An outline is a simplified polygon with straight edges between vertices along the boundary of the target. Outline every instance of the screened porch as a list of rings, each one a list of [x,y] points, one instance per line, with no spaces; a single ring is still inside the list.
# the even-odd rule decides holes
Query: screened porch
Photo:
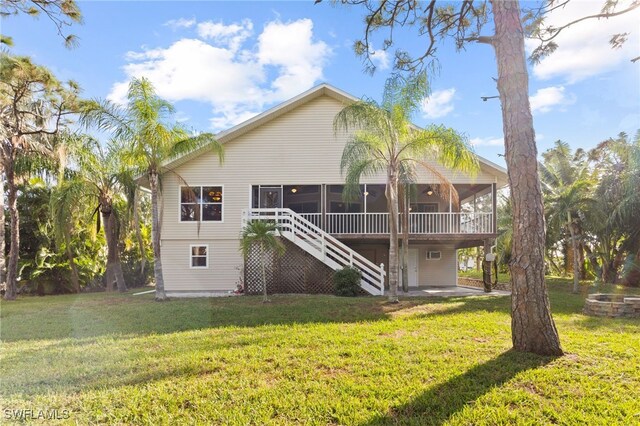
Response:
[[[305,219],[326,232],[339,236],[384,235],[389,233],[389,217],[384,184],[361,184],[357,194],[346,198],[343,185],[335,184],[320,184],[316,185],[252,185],[251,209],[270,209],[287,208],[297,213]],[[409,214],[409,233],[413,235],[436,234],[442,235],[479,234],[494,234],[496,229],[495,220],[495,184],[458,184],[454,186],[458,193],[459,203],[454,202],[454,198],[441,194],[436,185],[426,184],[417,184],[412,187],[406,204]],[[402,231],[402,221],[400,215],[397,220],[400,231]]]

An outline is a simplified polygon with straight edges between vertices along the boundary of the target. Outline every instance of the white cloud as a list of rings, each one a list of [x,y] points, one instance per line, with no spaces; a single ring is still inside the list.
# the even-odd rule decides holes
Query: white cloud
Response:
[[[195,25],[196,21],[195,17],[190,19],[182,18],[178,18],[180,19],[176,19],[170,20],[168,21],[163,24],[164,26],[168,26],[174,31],[175,31],[182,28],[189,28]]]
[[[605,73],[618,67],[622,64],[637,56],[640,49],[640,37],[638,27],[640,20],[640,8],[630,12],[607,20],[601,19],[591,19],[580,22],[562,31],[554,40],[559,46],[555,52],[533,67],[533,74],[542,81],[556,77],[564,78],[570,84],[595,75]],[[556,10],[549,14],[545,23],[554,27],[558,27],[573,21],[578,18],[599,13],[603,2],[599,1],[571,1],[564,7]],[[609,41],[612,35],[626,32],[630,33],[627,42],[619,49],[612,49]],[[526,49],[530,52],[539,44],[534,40],[526,40]],[[616,10],[623,10],[630,3],[622,0]]]
[[[492,137],[484,137],[486,138],[479,137],[471,138],[469,141],[470,145],[475,147],[479,146],[484,147],[491,147],[489,146],[498,147],[504,147],[504,139],[501,137],[496,137],[490,136]],[[536,142],[540,142],[545,138],[543,134],[536,134]]]
[[[198,23],[197,28],[197,32],[200,37],[204,39],[211,39],[215,45],[229,47],[232,51],[236,51],[252,34],[253,28],[253,24],[248,18],[239,23],[234,23],[229,25],[225,25],[220,22],[216,23],[209,21]]]
[[[504,142],[503,138],[497,138],[491,137],[483,138],[478,137],[470,139],[469,143],[473,146],[504,146]]]
[[[448,89],[435,91],[428,97],[423,100],[421,109],[425,118],[436,118],[443,117],[452,112],[454,108],[453,103],[453,99],[456,91],[454,87]]]
[[[274,101],[288,98],[299,94],[303,89],[311,87],[314,82],[322,78],[322,69],[331,50],[323,41],[313,43],[313,22],[309,19],[303,19],[289,23],[282,23],[278,21],[268,23],[259,37],[257,58],[261,66],[274,66],[278,68],[279,74],[272,83],[274,91],[270,97]]]
[[[168,47],[128,53],[125,59],[129,62],[123,67],[127,80],[113,84],[108,99],[121,103],[125,102],[128,80],[133,77],[146,77],[153,83],[159,95],[170,101],[193,100],[208,103],[212,108],[211,126],[217,130],[237,124],[264,110],[264,105],[285,100],[309,88],[322,78],[323,67],[332,50],[323,42],[314,40],[313,33],[313,22],[307,18],[286,23],[276,21],[268,23],[253,44],[249,42],[250,35],[245,34],[254,27],[250,21],[229,25],[215,24],[195,27],[207,40],[191,38],[180,39]]]
[[[387,51],[380,49],[379,50],[375,50],[370,54],[370,58],[378,70],[385,70],[389,69],[389,59]]]
[[[545,113],[551,111],[554,106],[565,106],[575,102],[575,97],[565,94],[565,86],[552,86],[537,90],[535,94],[530,97],[530,103],[532,112],[536,112]]]

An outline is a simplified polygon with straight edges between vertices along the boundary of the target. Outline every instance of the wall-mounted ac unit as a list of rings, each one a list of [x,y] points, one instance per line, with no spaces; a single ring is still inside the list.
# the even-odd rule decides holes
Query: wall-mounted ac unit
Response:
[[[429,260],[440,260],[441,258],[441,251],[427,251],[426,254],[426,259]]]

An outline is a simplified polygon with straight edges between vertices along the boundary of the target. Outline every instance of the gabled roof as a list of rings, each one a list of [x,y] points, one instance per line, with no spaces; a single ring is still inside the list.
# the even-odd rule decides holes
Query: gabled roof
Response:
[[[346,104],[360,100],[360,99],[352,95],[326,83],[322,83],[247,120],[215,135],[216,139],[222,144],[227,143],[236,138],[312,100],[324,95],[335,99]],[[180,157],[167,161],[163,166],[170,169],[173,169],[197,157],[207,149],[206,145],[195,150]],[[504,177],[504,181],[506,181],[507,170],[500,166],[480,156],[477,156],[480,162]]]

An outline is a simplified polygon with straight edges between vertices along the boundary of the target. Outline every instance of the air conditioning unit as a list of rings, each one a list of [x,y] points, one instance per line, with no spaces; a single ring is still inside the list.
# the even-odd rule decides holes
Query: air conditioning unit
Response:
[[[426,255],[426,259],[429,260],[440,260],[441,258],[441,251],[427,251]]]

